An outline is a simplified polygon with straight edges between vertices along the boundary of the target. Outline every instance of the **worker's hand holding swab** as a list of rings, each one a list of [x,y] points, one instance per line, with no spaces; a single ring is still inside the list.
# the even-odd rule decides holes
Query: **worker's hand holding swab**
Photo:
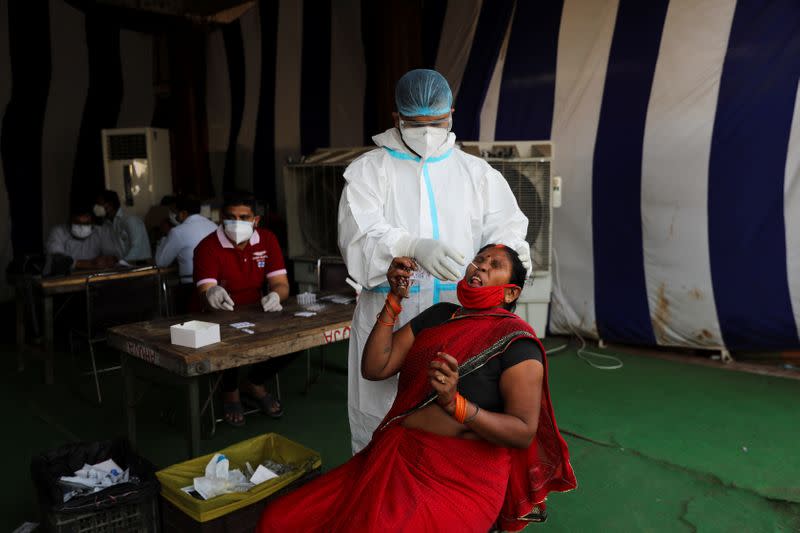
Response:
[[[434,239],[428,239],[423,238],[413,241],[410,251],[410,255],[426,270],[435,277],[445,281],[456,281],[461,278],[464,264],[465,264],[465,257],[454,248]]]

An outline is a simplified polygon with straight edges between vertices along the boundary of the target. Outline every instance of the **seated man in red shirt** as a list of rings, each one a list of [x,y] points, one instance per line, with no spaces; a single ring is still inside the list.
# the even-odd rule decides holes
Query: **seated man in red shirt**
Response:
[[[256,215],[256,199],[251,195],[244,192],[226,196],[222,211],[223,222],[215,231],[203,239],[194,250],[194,280],[202,300],[212,309],[233,311],[234,307],[260,303],[265,312],[282,311],[281,302],[289,296],[289,284],[282,254],[275,235],[267,229],[257,228],[260,217]],[[280,357],[256,364],[250,368],[247,379],[242,383],[242,394],[255,401],[264,413],[275,418],[282,416],[282,408],[279,402],[273,399],[264,386],[265,381],[293,359],[289,357]],[[232,426],[244,426],[243,410],[239,394],[238,369],[224,370],[222,382],[225,420]],[[268,287],[267,294],[262,297],[262,290],[266,282]]]

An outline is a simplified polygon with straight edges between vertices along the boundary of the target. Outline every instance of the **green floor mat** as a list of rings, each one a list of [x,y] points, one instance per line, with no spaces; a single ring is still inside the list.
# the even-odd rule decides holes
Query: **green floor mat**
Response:
[[[532,525],[526,531],[582,532],[681,532],[777,532],[800,531],[800,505],[774,502],[762,496],[786,495],[799,484],[797,444],[800,440],[793,406],[800,383],[636,357],[623,357],[626,366],[618,372],[596,371],[575,357],[574,352],[562,352],[551,357],[551,385],[557,419],[562,428],[604,443],[619,443],[620,447],[606,446],[567,436],[579,485],[574,492],[552,495],[548,501],[550,521]],[[15,373],[15,352],[0,349],[0,401],[11,407],[2,453],[9,460],[7,484],[0,488],[0,531],[11,531],[24,520],[36,520],[36,504],[28,470],[31,455],[76,439],[88,440],[108,438],[124,432],[120,375],[112,373],[102,376],[105,405],[97,407],[77,397],[68,383],[68,358],[61,358],[55,387],[41,384],[41,367],[33,364],[22,374]],[[346,344],[328,347],[328,370],[308,395],[304,395],[305,357],[300,357],[280,375],[286,413],[279,421],[263,416],[249,417],[245,428],[220,427],[215,437],[200,443],[205,454],[253,436],[274,431],[320,452],[326,471],[351,457],[346,402]],[[182,431],[183,399],[169,388],[142,389],[139,423],[139,452],[162,467],[185,459],[185,444]],[[87,378],[80,385],[84,397],[91,398],[92,384]]]
[[[800,393],[800,381],[729,371],[638,356],[621,356],[625,367],[611,371],[596,370],[579,359],[573,351],[563,351],[550,358],[550,383],[556,415],[560,428],[597,441],[633,449],[646,456],[717,477],[724,483],[750,490],[771,498],[800,502],[800,454],[796,450],[800,437],[800,421],[797,404]]]
[[[800,526],[800,504],[776,504],[747,491],[724,486],[712,477],[700,475],[644,458],[632,452],[606,447],[572,438],[567,438],[574,468],[578,477],[579,487],[571,493],[553,494],[548,499],[549,520],[545,523],[528,526],[525,531],[572,532],[688,532],[694,531],[713,533],[744,532],[782,532],[797,531]]]

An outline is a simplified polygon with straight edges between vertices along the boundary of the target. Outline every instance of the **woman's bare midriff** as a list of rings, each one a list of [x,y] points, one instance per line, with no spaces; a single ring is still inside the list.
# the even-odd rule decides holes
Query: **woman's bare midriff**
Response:
[[[457,422],[453,417],[445,412],[439,405],[434,403],[422,409],[407,416],[402,420],[401,425],[407,428],[421,430],[434,434],[449,437],[477,440],[481,438],[478,435]]]

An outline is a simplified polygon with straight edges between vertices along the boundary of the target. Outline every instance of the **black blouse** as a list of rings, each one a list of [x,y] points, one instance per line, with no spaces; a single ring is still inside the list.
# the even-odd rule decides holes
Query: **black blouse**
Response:
[[[500,375],[507,369],[526,360],[535,360],[542,362],[542,353],[537,343],[531,339],[524,338],[514,341],[503,354],[494,358],[476,371],[465,377],[459,378],[458,391],[469,401],[479,405],[481,409],[497,412],[502,412],[504,408],[502,397],[499,388]],[[450,303],[439,303],[424,311],[410,321],[412,331],[416,337],[422,330],[439,325],[450,319],[453,313],[460,307],[456,304]]]

